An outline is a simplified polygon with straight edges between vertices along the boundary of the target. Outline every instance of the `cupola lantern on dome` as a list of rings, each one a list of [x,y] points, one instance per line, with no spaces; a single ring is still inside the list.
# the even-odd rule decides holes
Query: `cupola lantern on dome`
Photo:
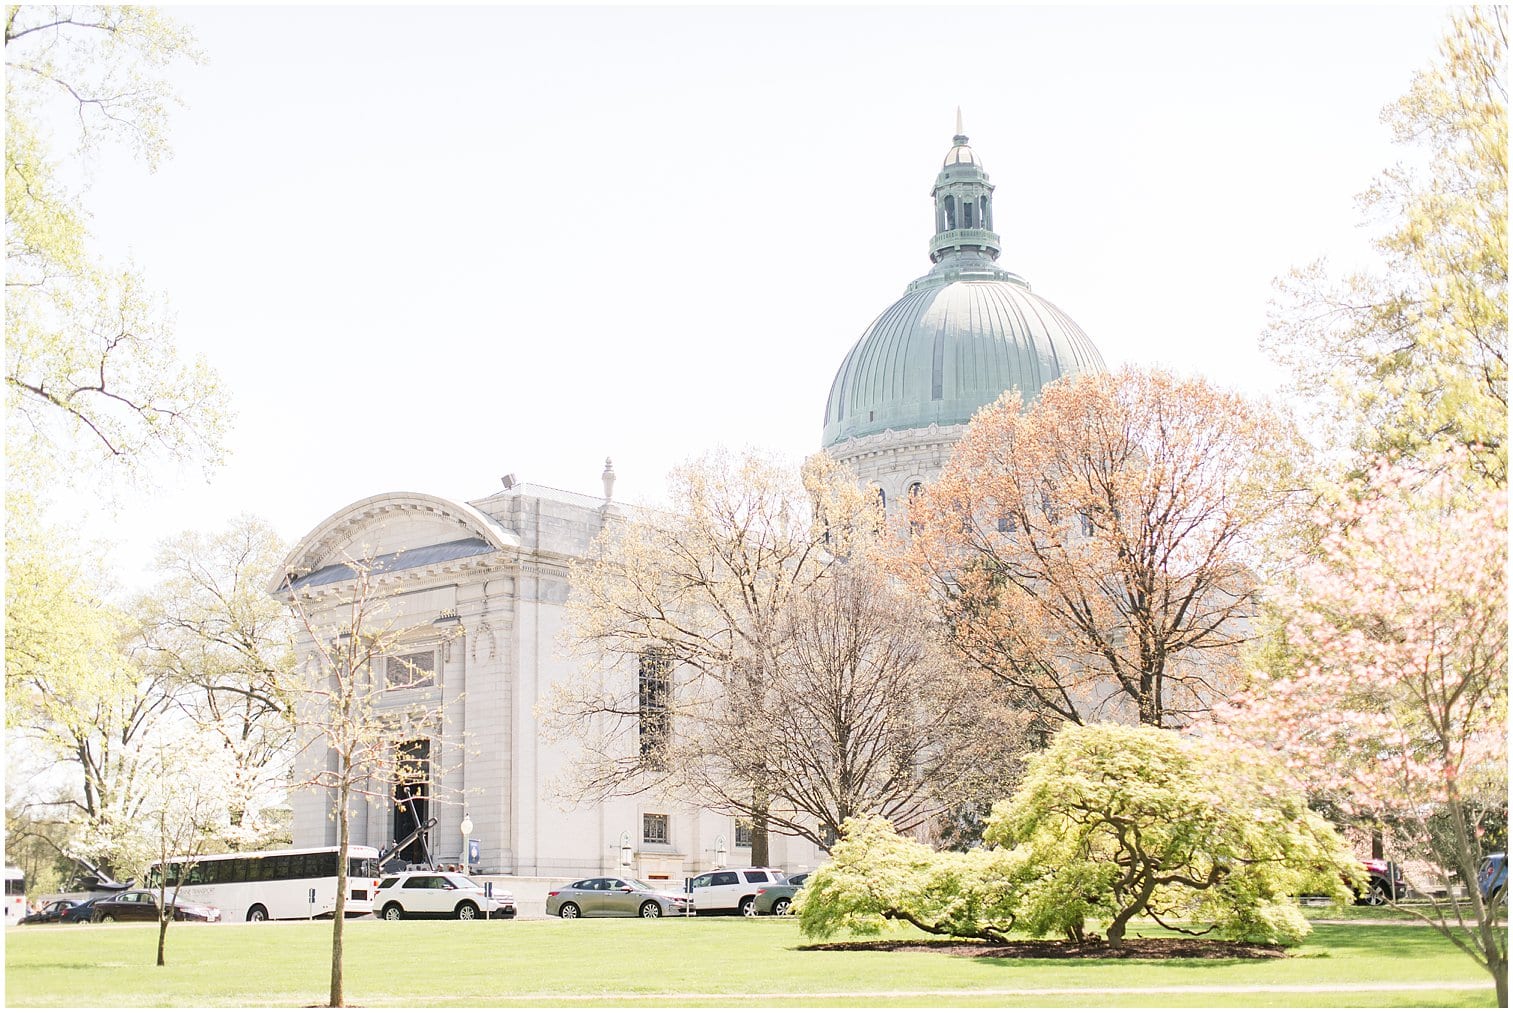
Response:
[[[928,247],[932,270],[909,284],[903,297],[877,317],[847,354],[835,376],[825,410],[822,445],[836,457],[856,464],[864,479],[879,486],[890,501],[896,501],[910,481],[931,481],[973,414],[1009,389],[1018,389],[1027,402],[1037,397],[1043,386],[1065,375],[1105,371],[1102,357],[1079,326],[1056,306],[1032,292],[1024,278],[998,265],[1002,242],[994,227],[993,184],[963,130],[959,109],[955,136],[932,189],[936,229]]]
[[[992,200],[993,186],[963,131],[960,111],[958,107],[956,132],[933,189],[936,231],[930,247],[931,261],[938,263],[950,256],[975,255],[995,261],[1001,250],[999,236],[992,231]]]

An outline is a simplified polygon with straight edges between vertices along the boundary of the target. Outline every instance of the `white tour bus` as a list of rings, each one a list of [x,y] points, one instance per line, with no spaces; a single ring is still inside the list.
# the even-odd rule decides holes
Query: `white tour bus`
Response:
[[[4,867],[4,915],[6,924],[14,925],[27,913],[24,874],[20,868]]]
[[[169,859],[167,891],[171,899],[182,868],[187,868],[177,898],[219,908],[223,922],[331,917],[335,911],[338,847],[328,847],[207,856],[197,859]],[[370,846],[349,846],[347,917],[370,915],[379,874],[378,851]],[[161,863],[151,865],[145,886],[157,889]]]

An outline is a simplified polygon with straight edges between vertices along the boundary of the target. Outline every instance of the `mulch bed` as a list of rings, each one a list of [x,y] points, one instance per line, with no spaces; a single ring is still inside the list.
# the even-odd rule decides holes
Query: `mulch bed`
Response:
[[[801,945],[800,950],[923,952],[945,952],[954,956],[981,958],[1036,959],[1130,959],[1153,960],[1179,959],[1272,959],[1287,956],[1282,946],[1195,938],[1128,938],[1116,949],[1100,939],[1076,943],[1066,940],[1015,940],[1003,945],[965,940],[859,940]]]

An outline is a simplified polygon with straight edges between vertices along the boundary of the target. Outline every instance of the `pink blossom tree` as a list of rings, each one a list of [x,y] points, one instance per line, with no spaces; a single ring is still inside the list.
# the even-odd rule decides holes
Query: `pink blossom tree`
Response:
[[[1280,753],[1289,771],[1317,797],[1326,798],[1344,811],[1392,825],[1397,848],[1444,869],[1444,899],[1435,899],[1424,917],[1493,974],[1500,1005],[1507,1006],[1507,935],[1496,923],[1504,903],[1485,902],[1476,886],[1483,815],[1506,819],[1507,780],[1508,621],[1507,606],[1507,490],[1467,487],[1456,480],[1468,473],[1463,453],[1421,468],[1377,467],[1366,497],[1319,519],[1326,531],[1317,560],[1298,575],[1297,589],[1283,603],[1288,672],[1258,673],[1250,691],[1215,713],[1223,733],[1266,745]],[[1451,888],[1455,879],[1465,888],[1461,898]]]

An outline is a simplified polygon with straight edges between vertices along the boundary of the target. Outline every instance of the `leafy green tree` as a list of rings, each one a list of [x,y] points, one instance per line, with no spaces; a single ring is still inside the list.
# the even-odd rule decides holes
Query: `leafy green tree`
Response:
[[[141,628],[114,603],[100,563],[75,549],[73,533],[44,520],[50,490],[60,482],[101,473],[76,466],[103,462],[140,477],[152,459],[220,461],[227,408],[219,380],[203,363],[186,363],[173,346],[167,313],[136,271],[102,263],[92,249],[82,195],[94,155],[122,143],[154,167],[167,150],[163,134],[172,97],[167,69],[179,59],[199,59],[188,31],[148,7],[10,5],[6,11],[6,679],[8,728],[59,761],[55,777],[15,801],[66,822],[71,848],[109,869],[125,861],[127,830],[138,817],[150,775],[143,756],[152,730],[174,703],[173,679],[140,664]]]
[[[1454,12],[1437,61],[1415,78],[1408,92],[1382,112],[1397,141],[1409,147],[1409,160],[1385,172],[1359,199],[1368,218],[1386,225],[1375,244],[1381,259],[1378,269],[1337,277],[1320,261],[1297,270],[1280,284],[1265,343],[1294,371],[1296,390],[1318,415],[1315,433],[1345,433],[1356,477],[1376,458],[1419,460],[1448,445],[1471,448],[1474,471],[1497,486],[1507,485],[1507,7],[1478,5]]]
[[[153,454],[218,463],[227,408],[219,380],[204,362],[183,363],[174,347],[167,314],[137,271],[102,264],[89,252],[88,214],[77,191],[88,174],[87,158],[110,142],[124,142],[154,166],[167,150],[164,135],[168,107],[174,100],[165,71],[175,60],[199,58],[188,31],[148,7],[10,6],[6,14],[6,373],[8,446],[36,450],[38,459],[105,459],[134,470]]]
[[[1157,727],[1067,724],[1031,762],[1016,795],[996,805],[983,837],[989,846],[964,853],[938,852],[896,833],[885,819],[849,820],[828,864],[815,873],[795,902],[801,931],[821,939],[842,932],[874,936],[890,923],[907,923],[931,933],[1003,942],[1010,931],[1086,939],[1090,924],[1105,927],[1109,945],[1121,945],[1132,917],[1145,916],[1184,934],[1294,943],[1311,931],[1295,900],[1304,893],[1351,899],[1347,877],[1362,882],[1364,873],[1330,825],[1307,808],[1301,793],[1284,789],[1278,772],[1252,754]]]
[[[161,544],[156,565],[161,581],[134,606],[142,632],[142,664],[167,673],[175,685],[177,705],[197,733],[211,742],[227,766],[228,842],[234,849],[266,847],[281,829],[262,820],[272,800],[284,793],[293,756],[294,717],[290,681],[295,662],[292,618],[284,605],[264,590],[283,560],[287,546],[263,519],[243,515],[215,533],[187,531]]]
[[[1063,933],[1081,939],[1088,921],[1104,925],[1109,944],[1121,944],[1131,919],[1143,915],[1170,929],[1189,934],[1217,933],[1230,938],[1294,942],[1311,931],[1295,900],[1302,893],[1351,898],[1341,870],[1359,878],[1363,872],[1332,827],[1308,808],[1300,792],[1285,790],[1275,771],[1256,756],[1162,729],[1111,725],[1064,726],[1047,750],[1031,758],[1022,787],[1011,800],[997,805],[984,837],[988,843],[1015,850],[1028,865],[1030,878],[1019,911],[1021,928],[1034,934]]]

